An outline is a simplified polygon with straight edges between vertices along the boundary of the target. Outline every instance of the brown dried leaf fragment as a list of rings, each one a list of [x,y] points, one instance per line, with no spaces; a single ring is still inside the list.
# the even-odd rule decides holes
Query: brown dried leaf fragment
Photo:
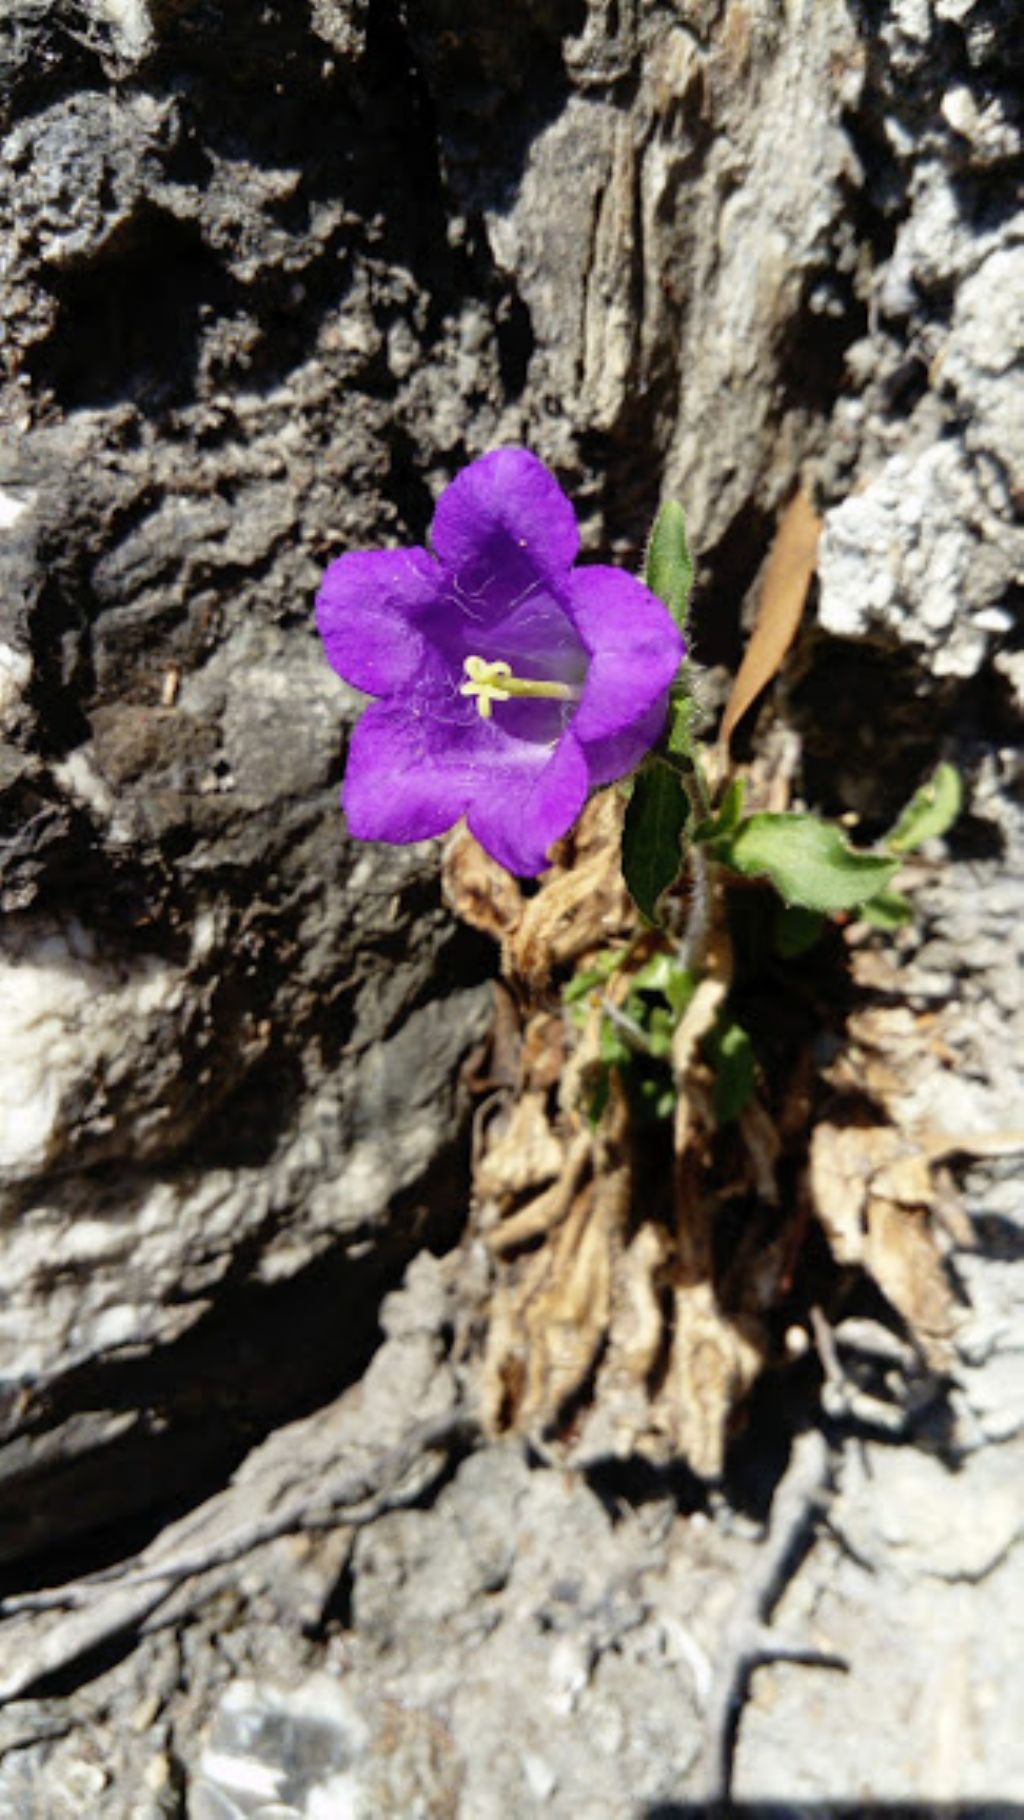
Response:
[[[930,1217],[937,1198],[928,1151],[893,1126],[819,1124],[811,1141],[809,1183],[813,1202],[837,1262],[866,1267],[933,1365],[944,1363],[946,1346],[954,1328],[954,1304]]]
[[[719,747],[725,752],[741,719],[778,670],[796,634],[815,570],[821,525],[808,494],[802,490],[796,494],[783,515],[766,564],[757,619],[729,698],[719,732]]]
[[[867,1203],[864,1263],[883,1293],[904,1320],[929,1363],[940,1370],[948,1363],[948,1348],[955,1326],[955,1313],[950,1286],[937,1249],[926,1206],[908,1208],[872,1194]]]
[[[561,844],[565,856],[545,877],[536,896],[526,902],[521,918],[504,945],[503,970],[534,991],[542,990],[555,967],[566,965],[603,948],[634,928],[634,911],[621,874],[618,846],[625,804],[617,791],[608,790],[591,799],[572,838]]]
[[[678,1285],[673,1291],[672,1336],[669,1359],[661,1391],[652,1408],[652,1426],[664,1439],[668,1456],[682,1457],[698,1476],[707,1480],[721,1477],[731,1418],[764,1366],[768,1351],[766,1335],[760,1324],[747,1316],[731,1318],[722,1313],[711,1280]]]
[[[553,1232],[567,1217],[583,1173],[591,1154],[591,1143],[588,1134],[579,1132],[568,1149],[558,1180],[542,1194],[483,1235],[493,1252],[509,1252],[537,1238]]]
[[[563,1162],[563,1146],[551,1128],[546,1112],[546,1093],[529,1090],[516,1102],[500,1136],[483,1157],[476,1171],[475,1187],[479,1196],[507,1209],[522,1194],[551,1182],[561,1174]]]
[[[524,901],[520,885],[509,873],[485,852],[464,824],[459,824],[445,842],[442,865],[442,887],[445,901],[456,916],[471,927],[504,943],[518,925]]]

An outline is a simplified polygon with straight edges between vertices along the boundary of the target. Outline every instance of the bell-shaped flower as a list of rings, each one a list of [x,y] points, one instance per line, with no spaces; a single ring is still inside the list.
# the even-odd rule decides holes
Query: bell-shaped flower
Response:
[[[483,456],[460,473],[438,501],[430,536],[432,552],[419,548],[342,555],[326,572],[317,600],[317,623],[331,664],[348,683],[378,698],[367,708],[351,736],[342,800],[353,836],[402,844],[439,835],[464,816],[472,833],[494,858],[516,875],[531,876],[545,869],[549,849],[575,822],[590,791],[630,772],[659,737],[666,717],[667,694],[684,652],[682,637],[665,607],[643,584],[623,571],[600,565],[576,567],[578,532],[572,507],[548,469],[528,451],[509,447]]]

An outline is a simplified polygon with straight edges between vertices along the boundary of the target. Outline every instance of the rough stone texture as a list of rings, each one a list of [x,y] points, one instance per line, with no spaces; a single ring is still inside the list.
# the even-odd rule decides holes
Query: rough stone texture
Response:
[[[424,1241],[455,1237],[460,1213],[458,1064],[486,1021],[488,955],[443,915],[432,852],[352,851],[334,800],[352,699],[322,667],[309,626],[309,601],[324,561],[341,548],[423,536],[433,496],[465,459],[500,441],[528,441],[572,486],[589,551],[632,561],[663,490],[685,499],[700,557],[699,651],[710,664],[735,659],[742,608],[782,501],[802,473],[825,507],[817,626],[794,663],[785,707],[802,736],[807,797],[880,823],[942,751],[965,768],[972,798],[941,875],[917,869],[922,920],[903,945],[911,1003],[939,1015],[950,1064],[921,1088],[921,1118],[964,1132],[1024,1124],[1020,760],[1021,379],[1020,42],[1014,0],[559,0],[276,3],[10,0],[0,21],[0,241],[3,281],[0,501],[0,1355],[0,1558],[38,1584],[75,1570],[53,1548],[85,1539],[88,1565],[136,1547],[117,1520],[159,1521],[297,1435],[275,1427],[335,1398],[370,1356],[381,1288]],[[231,1758],[250,1705],[294,1766],[254,1785],[313,1820],[312,1787],[337,1774],[366,1814],[638,1816],[687,1797],[707,1683],[735,1588],[758,1555],[755,1526],[722,1506],[687,1515],[660,1484],[634,1505],[498,1451],[466,1459],[428,1507],[392,1514],[340,1551],[337,1535],[273,1544],[153,1621],[143,1643],[72,1697],[19,1700],[0,1720],[0,1809],[14,1815],[235,1816],[203,1750]],[[922,1437],[967,1464],[868,1443],[874,1477],[858,1477],[856,1440],[841,1447],[835,1537],[812,1550],[783,1611],[850,1655],[850,1676],[785,1667],[764,1676],[740,1733],[738,1784],[747,1796],[1024,1799],[1018,1730],[1004,1701],[1019,1654],[1020,1179],[1004,1164],[973,1169],[968,1183],[981,1249],[955,1259],[968,1308],[948,1417]],[[407,1291],[418,1341],[394,1329],[345,1418],[366,1445],[442,1376],[453,1283],[421,1257]],[[760,1511],[776,1466],[770,1422],[753,1505]]]
[[[252,30],[243,7],[200,22],[187,11],[109,6],[86,28],[62,7],[16,6],[1,30],[7,135],[0,212],[7,255],[3,579],[3,926],[0,930],[2,1267],[8,1290],[0,1325],[7,1444],[0,1452],[0,1555],[10,1556],[164,1497],[212,1470],[284,1411],[343,1382],[373,1341],[375,1288],[421,1240],[421,1213],[452,1225],[457,1067],[489,1016],[484,957],[440,913],[431,854],[348,850],[335,803],[343,730],[356,704],[324,666],[310,624],[310,598],[325,557],[344,544],[395,534],[402,498],[421,498],[393,408],[396,382],[382,348],[421,317],[447,348],[446,306],[463,288],[417,201],[437,180],[410,155],[405,104],[412,75],[395,25],[363,62],[355,15],[321,7],[313,30],[286,7]],[[384,212],[371,205],[380,162],[419,172]],[[271,1373],[256,1364],[267,1341],[280,1355]],[[237,80],[225,89],[222,59],[234,49]],[[309,140],[310,119],[347,121]]]

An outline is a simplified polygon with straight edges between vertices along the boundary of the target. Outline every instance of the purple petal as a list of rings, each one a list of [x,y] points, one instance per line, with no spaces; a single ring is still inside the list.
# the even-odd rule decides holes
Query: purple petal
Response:
[[[592,788],[597,788],[623,777],[634,769],[659,738],[666,720],[667,698],[663,694],[641,719],[625,730],[591,742],[582,743]]]
[[[590,781],[587,765],[578,742],[570,731],[552,751],[509,739],[506,746],[519,748],[518,753],[508,752],[486,789],[480,789],[469,808],[467,818],[469,829],[498,863],[517,876],[534,876],[546,868],[549,847],[566,833],[583,809]]]
[[[568,606],[580,637],[591,658],[580,706],[571,725],[575,736],[588,745],[636,729],[663,700],[684,655],[684,641],[666,608],[641,582],[623,572],[603,565],[581,569],[572,577]]]
[[[497,589],[505,611],[527,587],[542,582],[563,587],[578,552],[578,533],[573,508],[549,470],[530,451],[508,447],[481,457],[457,476],[438,501],[431,532],[432,546],[443,566],[457,576],[471,604],[474,592],[486,596],[489,603],[497,604],[493,590]]]
[[[330,665],[351,685],[376,696],[399,692],[421,673],[428,655],[427,643],[412,621],[431,607],[443,583],[438,567],[425,550],[413,548],[379,552],[355,552],[344,555],[329,566],[317,598],[316,619]]]
[[[581,811],[589,786],[588,768],[578,744],[570,733],[553,749],[511,736],[474,714],[462,723],[412,711],[409,701],[371,703],[352,733],[342,798],[351,834],[357,838],[402,844],[438,836],[466,814],[473,833],[498,861],[517,874],[531,877],[545,868],[547,848],[566,832]]]
[[[462,741],[427,717],[413,712],[409,703],[384,702],[371,703],[354,729],[349,748],[342,798],[351,833],[357,838],[403,844],[433,837],[446,831],[465,813],[475,787],[472,741]]]

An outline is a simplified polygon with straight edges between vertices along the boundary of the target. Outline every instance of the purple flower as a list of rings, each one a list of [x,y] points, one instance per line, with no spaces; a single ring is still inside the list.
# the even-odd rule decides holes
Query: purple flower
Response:
[[[317,599],[317,621],[329,661],[346,682],[379,698],[367,708],[352,735],[342,799],[353,836],[401,844],[437,836],[465,815],[473,835],[508,871],[529,877],[545,869],[549,849],[575,822],[590,791],[631,771],[659,736],[665,719],[668,690],[684,653],[682,638],[664,605],[636,579],[610,566],[574,567],[579,539],[572,507],[548,469],[529,452],[511,447],[486,455],[463,470],[438,501],[431,532],[433,555],[421,548],[346,554],[329,566]]]

